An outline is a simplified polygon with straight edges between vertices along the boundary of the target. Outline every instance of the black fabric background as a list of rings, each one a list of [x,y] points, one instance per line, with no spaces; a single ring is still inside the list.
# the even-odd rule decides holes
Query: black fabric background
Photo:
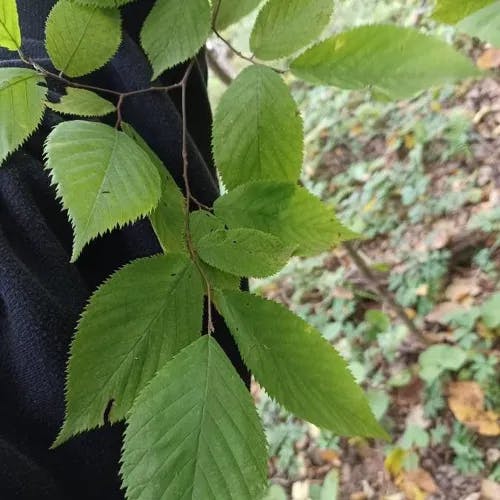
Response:
[[[42,163],[43,142],[51,129],[61,118],[49,112],[36,134],[0,168],[0,500],[123,499],[118,473],[122,426],[118,425],[89,432],[73,439],[56,450],[48,450],[62,422],[64,413],[64,377],[68,348],[78,316],[92,291],[117,268],[135,258],[158,253],[160,249],[149,224],[143,221],[107,235],[89,245],[75,265],[69,264],[72,239],[71,227],[55,196]],[[124,119],[133,125],[165,163],[178,183],[182,186],[181,137],[181,121],[179,113],[179,94],[151,93],[128,99],[124,107]],[[211,204],[218,194],[210,146],[211,115],[206,92],[206,71],[204,56],[200,54],[188,86],[188,111],[190,182],[194,195],[205,204]],[[89,83],[116,90],[132,90],[149,86],[151,70],[137,42],[140,26],[152,3],[146,0],[124,7],[124,40],[116,56],[107,66],[84,79]],[[47,67],[51,66],[43,47],[45,21],[54,0],[17,0],[22,28],[24,53]],[[248,376],[233,341],[219,317],[216,322],[216,336],[245,380]],[[22,65],[15,53],[0,50],[0,66]],[[184,74],[181,66],[168,72],[162,78],[162,84],[175,83]],[[51,83],[51,97],[63,90]]]

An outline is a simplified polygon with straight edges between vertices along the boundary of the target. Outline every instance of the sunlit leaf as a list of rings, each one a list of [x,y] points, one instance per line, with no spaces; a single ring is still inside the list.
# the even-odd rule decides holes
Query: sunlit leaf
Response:
[[[120,14],[117,9],[101,9],[97,7],[79,5],[69,0],[59,0],[53,8],[47,20],[46,29],[46,47],[54,66],[63,73],[71,77],[81,76],[91,72],[103,66],[114,56],[121,42],[121,23]]]
[[[16,0],[3,0],[0,4],[0,47],[3,47],[13,51],[21,49],[21,36]]]
[[[156,167],[145,152],[126,134],[101,123],[78,121],[60,123],[48,137],[45,149],[47,164],[52,180],[56,185],[58,195],[69,214],[74,230],[74,240],[72,261],[76,260],[85,245],[94,238],[116,227],[122,226],[150,213],[157,206],[161,193],[160,178]]]
[[[418,92],[434,86],[451,83],[480,74],[471,61],[442,40],[421,33],[411,28],[406,28],[393,25],[370,25],[353,29],[330,38],[309,49],[292,62],[291,67],[296,76],[312,83],[330,85],[348,89],[361,89],[368,88],[389,98],[399,99],[411,97]]]
[[[292,54],[316,39],[322,32],[328,24],[334,8],[334,2],[330,0],[269,0],[260,11],[251,35],[250,45],[252,50],[257,57],[264,60],[277,59]]]
[[[113,112],[117,109],[114,104],[93,92],[83,89],[68,87],[65,95],[63,95],[58,103],[46,102],[46,105],[53,110],[63,114],[91,117],[104,116]]]
[[[7,156],[21,146],[37,128],[42,119],[45,107],[44,102],[47,90],[45,86],[45,79],[33,70],[21,68],[0,68],[0,164],[5,160]]]

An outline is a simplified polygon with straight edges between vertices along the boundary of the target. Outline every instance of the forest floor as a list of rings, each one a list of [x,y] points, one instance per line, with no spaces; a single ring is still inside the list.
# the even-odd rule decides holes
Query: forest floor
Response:
[[[311,89],[290,81],[305,121],[306,157],[302,184],[332,206],[346,225],[361,235],[354,247],[368,267],[371,277],[354,262],[350,251],[344,245],[313,259],[294,259],[278,276],[253,283],[254,291],[281,302],[319,329],[347,360],[354,375],[367,392],[374,413],[393,437],[390,443],[336,437],[286,413],[254,383],[253,393],[266,428],[270,451],[269,474],[272,487],[266,500],[354,500],[375,499],[398,500],[496,500],[500,498],[500,77],[426,93],[410,101],[386,103],[374,100],[367,92],[350,92],[324,88]],[[346,24],[402,19],[432,32],[413,0],[398,2],[345,0],[338,17],[357,16]],[[387,298],[394,298],[414,324],[411,332]],[[472,45],[464,47],[476,58],[483,55],[483,48]],[[222,90],[214,88],[215,101]]]
[[[461,88],[447,89],[398,105],[372,102],[367,96],[323,89],[296,93],[305,115],[311,117],[306,125],[308,159],[303,181],[306,186],[334,206],[341,219],[363,236],[356,248],[373,273],[379,286],[403,307],[418,331],[412,334],[342,246],[315,259],[294,260],[279,276],[255,284],[256,291],[283,303],[317,327],[347,359],[354,374],[367,391],[374,411],[393,437],[391,444],[354,439],[339,439],[285,413],[256,386],[253,391],[265,423],[270,447],[270,478],[275,487],[270,498],[319,499],[322,493],[321,484],[331,470],[326,488],[334,492],[336,480],[339,499],[500,499],[500,404],[499,377],[500,345],[498,338],[500,323],[500,82],[492,79]]]

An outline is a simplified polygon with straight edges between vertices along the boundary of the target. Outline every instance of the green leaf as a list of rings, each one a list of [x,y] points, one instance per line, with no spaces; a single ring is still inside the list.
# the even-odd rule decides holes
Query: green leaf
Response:
[[[190,213],[189,220],[189,226],[190,234],[194,244],[196,246],[203,237],[219,230],[227,229],[223,221],[209,212],[204,210],[197,210]]]
[[[342,435],[356,435],[386,438],[387,434],[379,425],[371,412],[367,399],[347,368],[347,364],[330,344],[311,326],[281,305],[247,293],[231,291],[215,293],[215,301],[236,340],[243,359],[258,381],[272,397],[294,414],[318,426]]]
[[[48,168],[64,208],[68,210],[74,233],[74,240],[72,262],[76,260],[85,245],[94,238],[118,226],[122,226],[150,213],[157,206],[161,192],[160,179],[156,168],[147,155],[133,140],[124,133],[100,123],[80,121],[72,121],[59,124],[48,137],[45,149]]]
[[[430,384],[435,380],[443,373],[447,370],[456,371],[462,367],[467,358],[467,354],[464,350],[457,346],[451,346],[443,344],[438,344],[430,347],[420,354],[419,358],[420,370],[420,378]]]
[[[320,496],[319,500],[337,500],[338,498],[340,486],[339,474],[336,469],[332,469],[326,476],[322,487]]]
[[[240,229],[223,229],[215,231],[205,236],[198,241],[195,248],[200,258],[213,267],[237,276],[256,277],[265,277],[276,273],[287,263],[294,249],[283,243],[278,237],[253,229],[242,228]]]
[[[267,481],[267,454],[264,434],[250,394],[216,341],[207,335],[186,348],[164,367],[138,397],[131,412],[125,434],[121,473],[127,490],[127,500],[161,499],[226,500],[258,500],[263,494]]]
[[[327,250],[343,241],[355,238],[356,234],[344,227],[334,214],[333,209],[329,208],[317,198],[306,190],[291,183],[266,181],[260,181],[240,186],[217,200],[214,206],[215,214],[222,219],[231,228],[244,227],[256,229],[275,235],[284,242],[296,247],[294,254],[302,256],[311,256]]]
[[[195,55],[205,42],[210,32],[211,26],[211,11],[208,0],[157,0],[146,20],[141,31],[141,42],[153,68],[153,79],[157,78],[161,73],[175,65],[182,62]]]
[[[178,254],[170,254],[137,260],[119,270],[94,293],[79,322],[75,339],[72,344],[68,370],[66,390],[66,420],[53,446],[58,445],[78,433],[104,424],[106,410],[112,401],[108,417],[110,422],[116,422],[124,418],[139,393],[146,384],[169,359],[199,336],[202,324],[203,290],[198,274],[192,262],[185,256]]]
[[[3,47],[13,51],[19,50],[21,47],[21,36],[16,0],[2,0],[0,7],[0,47]]]
[[[32,70],[21,68],[0,68],[0,165],[8,155],[22,145],[37,128],[42,119],[45,107],[44,102],[47,90],[44,78]]]
[[[91,117],[104,116],[117,110],[114,104],[93,92],[83,89],[68,87],[65,94],[58,103],[46,102],[47,107],[57,112],[64,114]]]
[[[287,500],[287,496],[285,491],[281,486],[274,484],[269,489],[266,494],[266,496],[261,500]]]
[[[203,210],[197,210],[190,213],[189,228],[190,226],[190,236],[195,247],[203,237],[216,231],[225,229],[224,222],[207,211]],[[239,289],[241,280],[239,276],[227,273],[219,269],[215,268],[198,259],[198,266],[200,266],[205,276],[213,288],[228,289]]]
[[[457,25],[457,30],[464,32],[473,37],[476,37],[483,41],[490,43],[496,47],[500,47],[500,1],[497,1],[492,4],[485,7],[462,20]]]
[[[258,6],[261,0],[212,0],[215,22],[215,26],[217,30],[222,30],[235,23],[248,14]],[[219,5],[217,10],[218,3]]]
[[[291,67],[295,75],[312,83],[331,85],[347,89],[356,89],[371,88],[376,92],[389,98],[398,99],[409,98],[418,92],[434,86],[453,82],[480,74],[471,61],[459,53],[451,46],[437,38],[425,35],[411,28],[406,28],[390,25],[373,25],[359,27],[328,39],[311,48],[292,62]]]
[[[269,0],[260,11],[251,35],[250,45],[252,50],[257,57],[264,60],[278,59],[290,55],[316,39],[328,25],[333,12],[334,4],[333,0]]]
[[[71,0],[78,4],[90,6],[95,6],[105,8],[118,7],[126,4],[131,3],[138,0]]]
[[[433,18],[439,21],[449,24],[454,24],[466,17],[488,5],[496,0],[437,0],[435,9],[432,15]]]
[[[495,329],[500,327],[500,292],[498,292],[493,295],[485,302],[481,305],[481,318],[488,328]]]
[[[84,75],[98,69],[108,62],[115,54],[121,42],[121,23],[120,14],[117,9],[102,9],[91,6],[82,6],[68,0],[59,0],[55,5],[49,15],[46,26],[46,45],[47,51],[55,67],[63,73],[71,77],[76,77]]]
[[[149,217],[151,223],[160,244],[164,251],[184,253],[188,253],[185,236],[185,198],[171,175],[161,160],[139,134],[129,124],[122,122],[122,128],[126,134],[133,138],[136,142],[148,155],[157,168],[161,181],[162,194],[158,205]]]
[[[231,189],[250,181],[269,179],[294,182],[298,179],[302,165],[303,155],[303,137],[302,120],[288,88],[279,75],[269,68],[254,65],[242,71],[223,96],[216,112],[213,131],[213,146],[216,163],[226,187]]]

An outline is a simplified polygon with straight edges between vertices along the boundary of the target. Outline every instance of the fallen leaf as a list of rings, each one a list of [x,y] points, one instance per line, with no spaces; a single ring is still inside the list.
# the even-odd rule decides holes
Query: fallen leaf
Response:
[[[330,463],[338,467],[341,465],[341,462],[339,454],[333,450],[329,449],[324,449],[319,451],[319,455],[322,461]]]
[[[480,69],[485,70],[491,69],[495,68],[500,67],[500,49],[494,48],[490,48],[485,51],[477,60],[477,65]]]
[[[406,495],[410,500],[424,500],[427,496],[427,494],[432,494],[437,493],[439,489],[432,476],[428,472],[418,467],[417,469],[403,472],[396,478],[395,483]]]
[[[384,466],[385,468],[393,478],[397,477],[401,473],[403,466],[404,460],[408,452],[401,448],[397,447],[389,452],[384,462]]]
[[[425,318],[427,321],[442,324],[446,324],[446,318],[450,315],[462,309],[461,305],[454,302],[444,302],[437,305]]]
[[[448,405],[457,420],[482,435],[489,436],[500,436],[500,415],[493,411],[487,411],[484,407],[484,393],[478,383],[471,381],[459,381],[448,384]]]
[[[481,289],[474,278],[455,278],[445,291],[445,295],[450,301],[455,302],[461,302],[465,298],[469,296],[477,296],[481,291]]]
[[[481,498],[485,500],[498,500],[500,497],[500,484],[494,481],[486,479],[483,479],[481,486]]]

